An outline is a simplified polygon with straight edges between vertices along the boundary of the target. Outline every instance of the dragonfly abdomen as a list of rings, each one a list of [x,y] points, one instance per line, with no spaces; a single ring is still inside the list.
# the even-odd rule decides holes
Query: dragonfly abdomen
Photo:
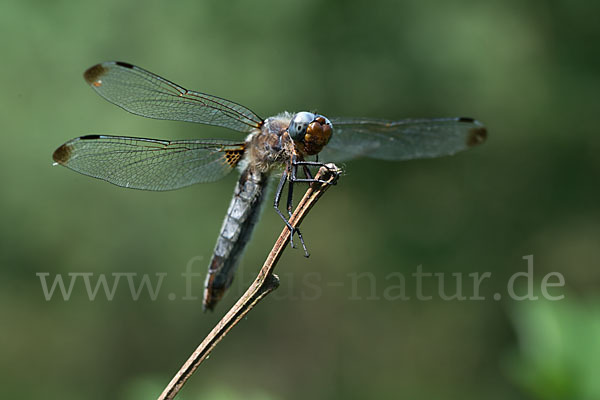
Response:
[[[264,194],[268,181],[267,175],[250,168],[246,168],[242,172],[235,189],[234,194],[221,229],[209,267],[208,274],[206,279],[203,304],[204,308],[212,310],[232,282],[235,270],[245,247],[251,236],[254,226],[257,221],[264,198]]]

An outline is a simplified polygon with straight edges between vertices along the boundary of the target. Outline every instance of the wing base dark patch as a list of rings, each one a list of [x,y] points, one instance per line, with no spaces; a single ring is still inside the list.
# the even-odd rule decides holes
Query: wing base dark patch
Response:
[[[245,149],[241,148],[242,149],[229,150],[225,150],[225,160],[229,166],[230,165],[234,169],[242,158],[245,150]]]

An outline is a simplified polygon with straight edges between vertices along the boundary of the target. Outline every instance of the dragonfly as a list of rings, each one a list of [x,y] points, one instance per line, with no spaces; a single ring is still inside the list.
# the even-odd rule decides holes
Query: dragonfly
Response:
[[[160,140],[145,138],[91,134],[69,140],[54,151],[53,162],[85,175],[101,179],[122,187],[154,191],[166,191],[201,183],[217,181],[237,168],[240,174],[208,267],[203,298],[203,309],[212,311],[232,283],[234,274],[259,216],[261,206],[266,200],[266,191],[270,176],[280,175],[273,204],[275,210],[289,229],[292,248],[295,233],[308,257],[308,252],[300,231],[289,224],[293,206],[292,200],[294,183],[315,181],[310,168],[326,165],[318,161],[341,162],[360,157],[388,160],[406,160],[450,155],[483,143],[487,135],[486,128],[478,120],[462,117],[450,118],[387,120],[364,118],[328,118],[321,114],[305,111],[293,113],[286,112],[264,119],[248,108],[232,101],[204,93],[189,90],[155,74],[126,62],[111,61],[95,65],[84,71],[84,79],[101,97],[131,113],[150,118],[191,122],[228,128],[246,135],[243,139]],[[288,217],[280,210],[280,201],[286,183],[288,188],[286,209]]]

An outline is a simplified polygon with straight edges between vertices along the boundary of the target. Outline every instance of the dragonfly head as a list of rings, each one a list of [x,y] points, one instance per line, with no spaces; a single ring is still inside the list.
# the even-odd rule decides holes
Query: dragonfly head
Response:
[[[319,153],[328,142],[332,134],[333,130],[331,122],[324,116],[308,112],[298,112],[293,116],[288,128],[288,133],[293,140],[302,147],[303,152],[308,155],[314,155]]]

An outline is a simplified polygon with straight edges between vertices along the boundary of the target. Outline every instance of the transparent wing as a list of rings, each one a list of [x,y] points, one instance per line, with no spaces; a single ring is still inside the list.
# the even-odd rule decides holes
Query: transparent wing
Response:
[[[198,183],[215,181],[227,175],[238,163],[244,152],[244,143],[220,140],[190,140],[168,141],[139,138],[95,135],[88,135],[71,140],[59,147],[53,154],[54,161],[82,174],[105,180],[119,186],[140,189],[160,191],[175,189]]]
[[[411,119],[396,121],[390,121],[371,119],[349,119],[339,118],[332,119],[333,129],[333,134],[328,144],[319,154],[319,159],[325,162],[338,162],[360,157],[367,157],[388,160],[404,160],[422,158],[429,158],[453,154],[481,143],[486,139],[486,129],[479,121],[468,118]]]
[[[150,118],[185,121],[220,126],[243,132],[248,132],[262,124],[262,119],[249,109],[236,103],[214,96],[202,93],[190,91],[159,76],[140,68],[124,62],[104,62],[88,69],[84,74],[84,78],[96,92],[109,101],[132,113]]]

